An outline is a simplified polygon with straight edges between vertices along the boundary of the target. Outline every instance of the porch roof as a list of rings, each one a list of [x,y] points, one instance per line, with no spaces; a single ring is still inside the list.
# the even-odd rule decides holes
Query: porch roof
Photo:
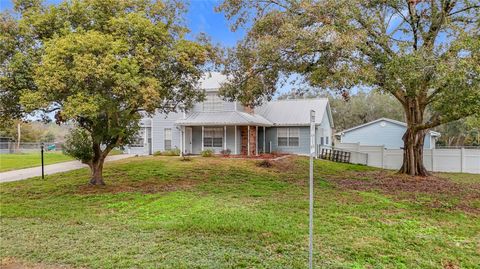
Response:
[[[253,115],[248,113],[237,111],[224,111],[220,112],[197,112],[193,113],[186,118],[175,121],[177,125],[186,126],[210,126],[221,125],[232,126],[236,125],[240,126],[243,125],[266,126],[271,126],[272,123],[259,115]]]

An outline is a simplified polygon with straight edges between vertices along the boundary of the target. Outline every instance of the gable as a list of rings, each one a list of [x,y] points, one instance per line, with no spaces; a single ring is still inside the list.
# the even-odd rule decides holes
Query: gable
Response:
[[[268,102],[257,108],[255,108],[255,113],[265,118],[277,126],[302,126],[310,124],[310,110],[315,110],[315,120],[316,124],[321,124],[324,115],[328,115],[327,109],[329,109],[328,103],[328,99],[323,98],[321,99],[304,99],[284,100]],[[328,119],[332,119],[330,115]]]

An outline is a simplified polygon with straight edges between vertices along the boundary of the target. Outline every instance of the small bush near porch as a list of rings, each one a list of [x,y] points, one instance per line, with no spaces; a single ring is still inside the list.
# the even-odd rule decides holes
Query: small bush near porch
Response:
[[[45,266],[50,269],[59,266],[93,268],[306,268],[308,257],[308,158],[289,157],[265,166],[256,165],[260,161],[222,158],[193,158],[187,163],[177,157],[160,157],[143,157],[106,164],[105,173],[106,187],[89,187],[84,183],[90,171],[83,169],[47,177],[45,181],[34,179],[1,185],[0,257],[4,267],[21,264]],[[454,174],[442,174],[424,180],[398,176],[391,172],[367,167],[316,160],[315,165],[315,265],[319,268],[476,268],[480,262],[479,249],[480,219],[480,179],[478,175]]]

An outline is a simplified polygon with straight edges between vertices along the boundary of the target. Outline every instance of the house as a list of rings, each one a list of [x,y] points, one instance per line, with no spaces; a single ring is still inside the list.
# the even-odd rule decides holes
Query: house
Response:
[[[351,128],[335,134],[339,139],[341,143],[358,143],[362,145],[376,146],[381,145],[388,149],[398,149],[403,148],[404,144],[402,138],[407,129],[407,125],[406,123],[386,118],[382,118]],[[440,133],[433,131],[429,131],[425,137],[424,146],[425,149],[431,149],[435,148],[435,144],[438,137],[440,137]]]
[[[141,128],[135,142],[128,147],[128,152],[135,154],[151,154],[157,151],[163,151],[177,148],[184,154],[199,154],[206,149],[210,149],[217,153],[227,149],[233,154],[254,155],[261,153],[280,152],[298,154],[310,154],[310,110],[315,110],[315,129],[316,145],[331,145],[333,122],[329,104],[327,98],[317,99],[285,100],[267,102],[261,106],[253,109],[244,106],[237,102],[225,101],[217,95],[221,84],[227,78],[219,73],[212,73],[200,81],[200,89],[205,91],[206,99],[202,102],[195,104],[190,111],[165,114],[158,113],[151,117],[146,117],[141,120]]]

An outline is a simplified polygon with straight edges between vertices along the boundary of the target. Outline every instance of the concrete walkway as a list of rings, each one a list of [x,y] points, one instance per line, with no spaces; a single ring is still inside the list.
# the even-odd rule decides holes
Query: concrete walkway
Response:
[[[0,173],[0,183],[6,182],[17,181],[27,179],[32,177],[41,176],[41,167],[36,167],[9,171]],[[44,166],[44,174],[47,175],[68,171],[74,170],[86,167],[88,167],[87,165],[83,164],[79,161],[70,161],[54,164]],[[123,159],[135,156],[134,154],[122,154],[118,155],[108,156],[105,162],[109,162]]]

